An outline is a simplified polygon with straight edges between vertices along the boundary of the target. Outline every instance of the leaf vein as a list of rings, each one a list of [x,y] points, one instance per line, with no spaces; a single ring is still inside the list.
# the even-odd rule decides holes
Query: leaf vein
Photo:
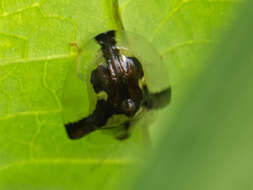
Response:
[[[44,65],[43,76],[42,83],[45,88],[51,93],[55,100],[57,104],[57,109],[62,110],[62,107],[61,102],[59,98],[56,93],[56,91],[50,88],[47,82],[47,78],[46,80],[47,76],[48,62],[49,61],[45,61]]]
[[[7,99],[8,102],[7,115],[10,115],[11,111],[11,105],[13,98],[6,90],[5,88],[1,87],[1,92],[6,96],[8,100]]]
[[[29,39],[27,37],[19,35],[11,34],[3,32],[0,32],[0,34],[5,36],[15,38],[21,40],[26,41]]]
[[[38,159],[26,160],[14,162],[4,166],[0,167],[0,172],[3,172],[12,168],[19,167],[23,167],[27,165],[50,165],[50,164],[57,165],[95,165],[100,164],[111,165],[115,164],[120,165],[127,165],[132,163],[134,162],[130,160],[116,159],[109,160],[91,159],[62,159],[54,158],[56,159],[51,158],[53,159]]]
[[[73,29],[72,40],[74,41],[76,40],[77,32],[77,23],[72,20],[71,18],[67,18],[63,16],[59,15],[48,15],[41,7],[40,5],[39,7],[38,7],[41,14],[42,14],[44,18],[51,19],[57,19],[71,23],[71,26],[72,24],[74,31]]]
[[[202,1],[187,0],[183,0],[169,12],[160,22],[155,29],[153,34],[151,38],[151,40],[152,42],[157,35],[161,29],[175,14],[179,12],[179,10],[183,8],[184,6],[185,5],[191,3],[237,3],[241,1],[237,0],[209,0],[204,2]]]
[[[8,77],[16,70],[17,66],[17,64],[12,68],[5,74],[0,78],[0,84]],[[1,64],[0,66],[2,66]]]
[[[161,51],[161,55],[163,55],[169,52],[171,52],[175,50],[176,49],[181,48],[187,46],[199,45],[204,44],[210,44],[214,41],[210,40],[189,40],[187,41],[183,41],[185,42],[178,43],[172,46],[170,46],[167,48]]]
[[[37,125],[37,130],[36,130],[34,135],[33,135],[32,139],[29,144],[30,154],[30,159],[33,159],[34,157],[34,151],[35,141],[38,136],[39,136],[41,129],[41,125],[42,127],[40,120],[39,122],[39,117],[37,113],[35,116],[35,121]]]
[[[61,59],[68,59],[75,58],[76,56],[76,54],[58,54],[58,55],[42,56],[43,57],[29,58],[28,60],[22,59],[17,59],[9,61],[3,62],[0,64],[0,67],[8,64],[26,63],[42,61],[47,61]],[[1,82],[1,78],[0,80]]]
[[[151,41],[153,41],[155,36],[156,36],[156,35],[168,20],[176,14],[186,3],[190,2],[190,0],[182,0],[179,4],[172,9],[166,16],[166,17],[163,18],[155,29],[154,32],[153,37],[152,35]]]
[[[20,112],[13,114],[2,116],[0,117],[0,121],[5,120],[6,120],[17,117],[21,116],[25,116],[40,115],[46,115],[54,113],[59,113],[63,110],[55,109],[57,110],[42,111],[44,110],[38,111],[34,111]]]
[[[12,12],[6,12],[6,11],[1,14],[3,15],[0,15],[0,18],[5,17],[12,15],[18,14],[30,9],[39,7],[41,5],[38,3],[39,2],[35,3],[26,7],[19,9],[16,10]],[[4,2],[3,0],[2,2]]]

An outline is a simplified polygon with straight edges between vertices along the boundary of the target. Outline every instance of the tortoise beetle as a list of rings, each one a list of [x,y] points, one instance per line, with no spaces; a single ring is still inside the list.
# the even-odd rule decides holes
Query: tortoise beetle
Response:
[[[152,110],[159,109],[165,106],[170,102],[171,96],[171,88],[169,83],[167,70],[163,64],[161,58],[154,48],[143,38],[135,34],[122,31],[117,31],[111,30],[97,35],[86,47],[92,47],[90,51],[86,48],[86,51],[82,51],[78,57],[77,64],[77,76],[87,85],[90,104],[89,114],[75,122],[66,122],[65,127],[69,138],[74,139],[78,139],[91,133],[96,130],[103,129],[120,128],[122,132],[115,137],[120,140],[127,139],[130,135],[130,129],[133,123],[139,120],[147,111]]]

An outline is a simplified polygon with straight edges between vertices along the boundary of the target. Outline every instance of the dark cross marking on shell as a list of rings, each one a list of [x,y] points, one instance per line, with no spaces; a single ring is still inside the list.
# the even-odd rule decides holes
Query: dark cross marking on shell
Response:
[[[100,46],[107,65],[100,65],[92,72],[90,82],[92,83],[94,91],[97,93],[104,91],[108,96],[107,100],[98,100],[94,112],[88,116],[76,122],[67,124],[65,125],[68,135],[72,139],[78,139],[92,132],[105,126],[108,119],[114,115],[122,114],[127,116],[129,120],[124,123],[125,134],[117,138],[121,140],[126,139],[129,135],[128,130],[130,126],[130,121],[135,115],[141,106],[147,109],[158,109],[167,105],[170,101],[171,93],[171,89],[169,88],[157,93],[150,93],[146,85],[141,88],[140,89],[139,82],[144,76],[143,67],[136,57],[129,57],[120,54],[120,51],[116,45],[115,36],[115,31],[107,31],[109,32],[102,33],[95,37],[95,39]]]

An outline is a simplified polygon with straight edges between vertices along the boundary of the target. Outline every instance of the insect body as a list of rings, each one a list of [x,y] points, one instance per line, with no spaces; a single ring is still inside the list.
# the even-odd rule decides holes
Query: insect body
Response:
[[[91,73],[88,78],[87,82],[91,84],[91,89],[93,96],[104,94],[103,98],[98,98],[92,111],[88,116],[76,122],[65,124],[68,135],[71,139],[78,139],[96,130],[113,127],[120,127],[125,132],[116,137],[119,139],[126,139],[129,135],[129,130],[131,123],[137,120],[139,115],[144,112],[151,109],[158,109],[165,106],[169,103],[171,94],[171,88],[168,87],[157,92],[151,92],[145,78],[145,75],[150,73],[145,71],[141,62],[141,57],[136,57],[133,52],[129,52],[129,50],[121,45],[116,39],[116,31],[109,31],[95,36],[95,41],[100,47],[103,59],[98,58],[96,64],[92,68]],[[122,39],[126,40],[128,36],[121,36]],[[157,66],[161,66],[158,63]],[[114,119],[118,117],[119,119]]]

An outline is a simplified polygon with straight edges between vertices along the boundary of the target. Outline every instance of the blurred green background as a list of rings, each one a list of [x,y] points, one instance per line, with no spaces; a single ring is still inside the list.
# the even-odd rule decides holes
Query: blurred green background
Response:
[[[165,116],[161,124],[165,127],[170,127],[154,154],[153,153],[151,162],[146,163],[145,170],[137,179],[133,189],[174,189],[181,190],[185,189],[226,190],[246,190],[253,189],[252,176],[253,178],[253,166],[252,162],[253,158],[252,148],[253,142],[252,136],[253,132],[252,126],[253,122],[252,111],[253,103],[252,99],[253,95],[253,89],[252,85],[253,79],[253,68],[252,61],[253,56],[252,39],[253,25],[252,21],[253,15],[253,1],[247,1],[239,10],[238,18],[233,23],[232,27],[225,31],[222,39],[210,58],[206,63],[206,67],[203,70],[190,85],[190,89],[184,94],[178,107],[176,115],[169,121]]]
[[[249,1],[225,0],[148,0],[96,0],[92,1],[66,0],[1,0],[0,5],[0,189],[8,190],[29,189],[67,189],[169,189],[252,189],[251,176],[252,163],[251,143],[251,116],[252,98],[251,77],[252,25],[251,20],[253,3]],[[112,29],[118,29],[118,21],[115,17],[117,2],[120,10],[122,22],[126,30],[140,34],[153,44],[160,54],[169,72],[173,91],[172,104],[165,109],[156,113],[157,119],[151,127],[152,147],[147,150],[143,150],[141,127],[143,123],[139,123],[131,138],[124,142],[119,142],[109,135],[99,131],[79,141],[72,141],[67,138],[62,122],[63,103],[61,98],[64,91],[65,79],[70,68],[75,67],[77,52],[68,45],[74,41],[81,45],[97,34]],[[89,104],[85,89],[80,87],[73,78],[73,107],[83,105],[87,111]],[[80,101],[76,99],[81,94]]]

